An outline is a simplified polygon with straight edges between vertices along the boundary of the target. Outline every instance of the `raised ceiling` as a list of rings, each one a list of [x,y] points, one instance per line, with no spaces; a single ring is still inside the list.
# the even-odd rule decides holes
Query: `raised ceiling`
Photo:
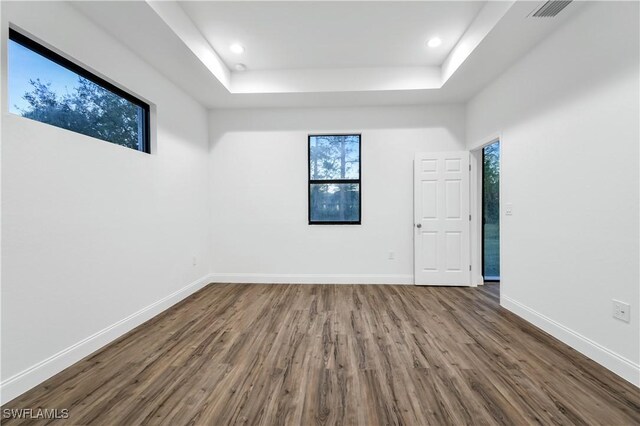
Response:
[[[579,10],[584,2],[574,2],[554,18],[533,18],[529,16],[545,1],[459,2],[390,2],[306,1],[276,2],[267,1],[199,2],[153,1],[112,1],[71,2],[75,7],[208,108],[347,106],[396,105],[465,102]],[[423,45],[432,36],[441,37],[443,44],[431,50]],[[246,48],[242,55],[231,54],[228,46],[238,41]],[[247,72],[234,71],[237,62],[247,64]]]
[[[482,1],[434,2],[347,2],[337,5],[332,2],[218,2],[186,1],[179,4],[227,66],[232,69],[237,62],[245,63],[249,70],[282,69],[388,67],[411,66],[440,66],[484,5]],[[241,55],[233,54],[228,46],[239,41],[247,50]],[[435,48],[426,48],[425,41],[436,36],[441,38],[442,44]]]

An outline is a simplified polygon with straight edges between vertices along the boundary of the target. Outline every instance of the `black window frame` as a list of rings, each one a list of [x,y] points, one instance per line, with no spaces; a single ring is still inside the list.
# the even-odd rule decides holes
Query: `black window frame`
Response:
[[[150,131],[150,105],[106,80],[98,76],[72,61],[66,58],[37,42],[31,38],[10,27],[9,30],[9,40],[13,41],[90,81],[141,108],[143,112],[143,124],[142,128],[143,134],[142,140],[143,144],[142,149],[133,149],[136,151],[151,154]],[[70,129],[65,129],[80,134],[84,134]],[[111,143],[119,145],[117,142],[105,141]],[[93,137],[88,135],[84,136]]]
[[[501,144],[501,139],[497,139],[492,142],[482,147],[481,152],[481,255],[481,273],[483,277],[483,282],[500,283],[501,280],[501,276],[490,276],[488,279],[485,275],[485,209],[485,162],[486,148],[494,144]],[[500,213],[500,206],[498,210]],[[500,147],[499,152],[500,154]]]
[[[362,133],[331,133],[329,134],[308,134],[307,148],[308,158],[307,156],[308,176],[308,225],[361,225],[362,219]],[[359,168],[358,179],[333,179],[329,180],[321,179],[311,179],[311,137],[334,137],[336,136],[358,136],[358,158]],[[311,188],[312,184],[358,184],[359,192],[358,221],[315,221],[311,219]]]

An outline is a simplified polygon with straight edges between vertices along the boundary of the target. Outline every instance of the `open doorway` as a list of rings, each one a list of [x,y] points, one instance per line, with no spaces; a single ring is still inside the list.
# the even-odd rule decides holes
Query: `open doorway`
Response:
[[[486,146],[482,150],[482,273],[485,282],[500,282],[500,207],[499,203],[500,197],[499,191],[500,183],[500,143],[499,140]]]

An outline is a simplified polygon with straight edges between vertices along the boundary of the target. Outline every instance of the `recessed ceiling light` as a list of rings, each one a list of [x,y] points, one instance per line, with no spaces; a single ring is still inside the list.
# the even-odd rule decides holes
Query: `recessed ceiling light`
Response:
[[[442,40],[438,37],[435,37],[428,40],[427,45],[428,47],[433,48],[440,46],[442,44]]]
[[[242,54],[245,50],[243,46],[237,43],[235,43],[231,45],[230,46],[231,53],[232,52],[236,54]]]
[[[245,64],[239,63],[235,65],[235,69],[238,71],[246,71],[247,68]]]

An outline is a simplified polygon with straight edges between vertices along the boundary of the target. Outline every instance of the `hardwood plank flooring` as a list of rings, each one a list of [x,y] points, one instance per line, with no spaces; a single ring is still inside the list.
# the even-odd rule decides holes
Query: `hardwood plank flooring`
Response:
[[[575,424],[640,425],[640,390],[499,306],[498,285],[490,284],[477,288],[341,285],[263,285],[213,284],[2,407],[10,409],[26,408],[69,409],[69,418],[53,424],[100,424],[229,425],[233,424],[288,425],[478,425]],[[11,419],[2,424],[27,424],[24,420]]]

